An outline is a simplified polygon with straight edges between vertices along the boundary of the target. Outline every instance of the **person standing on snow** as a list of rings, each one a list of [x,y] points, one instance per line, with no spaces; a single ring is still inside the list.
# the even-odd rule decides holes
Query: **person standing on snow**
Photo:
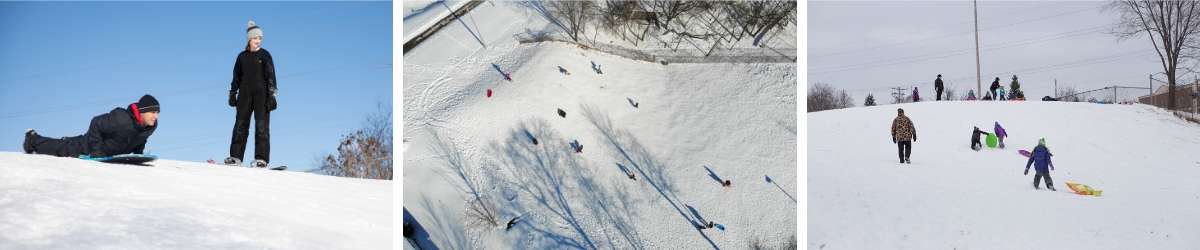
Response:
[[[994,127],[994,132],[997,137],[999,142],[999,146],[1001,149],[1005,148],[1004,140],[1007,136],[1007,134],[1003,127],[997,122],[995,122]]]
[[[918,87],[914,87],[912,95],[913,102],[918,102],[920,101]]]
[[[252,19],[248,24],[246,33],[248,41],[245,49],[238,54],[233,71],[233,78],[229,95],[229,105],[237,109],[230,150],[230,156],[223,161],[227,165],[241,165],[247,141],[250,120],[250,116],[254,114],[255,130],[255,149],[253,166],[263,168],[268,167],[270,150],[269,133],[269,113],[277,108],[276,97],[277,90],[276,73],[270,53],[261,47],[263,36],[262,30]]]
[[[997,95],[997,89],[999,89],[1001,85],[999,83],[999,79],[997,76],[991,85],[990,85],[989,90],[989,94],[993,97],[992,100],[999,99],[994,97]]]
[[[976,96],[973,90],[969,90],[968,95],[966,100],[970,101],[974,101],[976,100]]]
[[[1007,100],[1005,87],[1001,86],[998,89],[998,94],[996,99],[999,100]]]
[[[942,100],[942,93],[944,89],[944,85],[942,79],[941,80],[942,75],[938,74],[936,79],[935,80],[934,84],[936,95],[936,100],[938,101]]]
[[[981,134],[985,134],[992,135],[989,133],[985,132],[981,130],[977,127],[974,127],[974,130],[971,139],[971,149],[977,151],[978,151],[983,147],[980,141],[980,138]]]
[[[115,108],[110,112],[96,116],[91,120],[88,130],[83,135],[58,139],[43,137],[31,128],[26,131],[23,146],[25,153],[30,154],[42,154],[63,157],[78,157],[82,155],[93,157],[102,157],[125,154],[142,154],[148,139],[157,128],[157,122],[160,109],[158,101],[152,95],[144,95],[138,102],[130,104],[125,108]]]
[[[1024,175],[1028,175],[1030,165],[1034,165],[1036,171],[1033,184],[1035,189],[1039,189],[1039,179],[1045,179],[1046,187],[1052,191],[1057,191],[1053,186],[1052,180],[1048,172],[1054,169],[1051,159],[1052,155],[1049,151],[1045,144],[1045,139],[1041,138],[1031,154],[1025,168]]]
[[[911,121],[904,113],[904,109],[898,109],[898,113],[896,117],[893,121],[891,132],[893,143],[897,144],[899,158],[901,163],[907,163],[911,164],[909,157],[911,154],[911,143],[916,141],[917,139],[915,128]]]

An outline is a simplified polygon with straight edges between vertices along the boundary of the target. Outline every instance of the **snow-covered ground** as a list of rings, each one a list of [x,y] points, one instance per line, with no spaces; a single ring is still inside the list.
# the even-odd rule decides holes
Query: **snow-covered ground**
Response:
[[[808,249],[1200,249],[1200,159],[1200,126],[1180,120],[1167,112],[1144,105],[1110,105],[1050,102],[921,102],[923,103],[855,108],[808,113],[808,226]],[[1051,173],[1057,192],[1033,189],[1033,173],[1022,175],[1027,158],[1016,153],[1020,149],[1031,149],[1040,137],[1046,139],[1056,170]],[[890,126],[898,108],[903,108],[915,125],[918,141],[912,146],[912,164],[899,164],[895,144],[890,143]],[[975,125],[990,133],[997,120],[1008,132],[1007,149],[985,149],[979,152],[969,150],[970,134]],[[1065,183],[1069,181],[1085,184],[1104,191],[1101,197],[1082,196],[1070,193]]]
[[[404,56],[404,207],[428,233],[430,241],[440,247],[454,249],[598,248],[603,249],[663,249],[746,248],[753,240],[774,248],[795,240],[796,201],[796,65],[792,63],[674,63],[667,65],[635,60],[559,42],[518,44],[518,35],[554,30],[541,17],[507,1],[481,5],[466,16],[479,22],[467,24],[488,46],[483,48],[461,24],[450,25]],[[472,189],[498,209],[500,225],[479,224],[467,214]],[[697,223],[711,221],[725,226],[726,230],[694,228]],[[513,77],[508,82],[492,67],[493,62]],[[576,139],[584,147],[577,155],[567,143]],[[504,230],[505,221],[521,216],[513,230]],[[722,187],[717,180],[732,180],[732,187]],[[603,74],[592,71],[591,62],[598,64]],[[638,179],[630,180],[625,173],[632,172]],[[556,114],[558,108],[566,112],[565,118]],[[558,66],[565,68],[570,74],[560,74]]]
[[[392,182],[324,176],[305,173],[218,166],[205,163],[158,160],[147,166],[110,164],[74,159],[0,151],[0,249],[391,249],[393,233],[392,216]]]

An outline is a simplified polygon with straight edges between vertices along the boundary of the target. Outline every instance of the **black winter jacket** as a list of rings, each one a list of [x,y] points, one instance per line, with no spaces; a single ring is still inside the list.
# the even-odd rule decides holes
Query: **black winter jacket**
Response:
[[[252,52],[248,50],[243,50],[237,57],[233,73],[233,79],[231,83],[231,93],[238,91],[242,93],[254,93],[262,91],[274,91],[276,88],[276,82],[275,69],[273,64],[273,60],[269,52],[265,49],[260,48],[257,52]],[[270,96],[271,92],[265,92]]]
[[[86,153],[94,157],[108,156],[133,153],[142,154],[148,138],[155,130],[157,126],[143,126],[135,117],[132,107],[125,108],[115,108],[111,112],[95,116],[92,120],[85,136],[86,140]]]

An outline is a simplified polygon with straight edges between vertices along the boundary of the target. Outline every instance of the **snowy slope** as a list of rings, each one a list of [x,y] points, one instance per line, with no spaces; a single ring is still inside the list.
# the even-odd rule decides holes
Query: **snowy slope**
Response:
[[[762,63],[660,64],[634,60],[558,42],[518,44],[513,35],[546,29],[545,22],[509,3],[483,4],[470,13],[480,21],[478,33],[489,45],[482,49],[460,25],[452,25],[404,56],[404,204],[439,247],[460,249],[589,248],[612,249],[665,249],[743,248],[756,239],[769,246],[780,246],[795,234],[796,188],[796,66],[792,63]],[[464,177],[474,183],[480,194],[495,204],[502,220],[500,226],[478,225],[466,214],[471,189]],[[727,231],[693,228],[701,220],[726,225]],[[512,75],[513,82],[506,81],[490,66],[493,62]],[[521,214],[522,221],[510,231],[505,231],[503,223]],[[573,153],[567,142],[577,139],[583,146],[583,154]],[[724,189],[714,178],[730,179],[734,186]],[[593,73],[590,62],[600,64],[603,74]],[[636,181],[627,178],[622,168],[638,175]],[[559,74],[557,66],[565,67],[571,74]],[[557,116],[556,109],[566,110],[566,118]],[[539,145],[530,144],[529,135],[538,138]],[[495,92],[492,98],[485,97],[488,88]],[[640,105],[633,108],[627,97]]]
[[[212,164],[162,160],[154,161],[152,167],[110,164],[74,159],[0,151],[0,249],[390,249],[392,236],[391,182],[333,177],[303,173],[217,166]]]
[[[808,249],[1200,249],[1200,179],[1200,125],[1187,123],[1159,109],[1141,105],[1111,105],[1047,102],[923,102],[808,113]],[[1057,171],[1050,173],[1059,192],[1032,189],[1033,173],[1022,175],[1027,158],[1018,154],[1017,149],[1031,149],[1039,138],[1045,138]],[[915,125],[919,141],[913,144],[912,165],[900,165],[888,131],[898,108],[903,108]],[[969,150],[969,141],[973,125],[989,132],[998,120],[1008,133],[1007,149]],[[1081,183],[1104,190],[1102,198],[1070,194],[1066,181]]]

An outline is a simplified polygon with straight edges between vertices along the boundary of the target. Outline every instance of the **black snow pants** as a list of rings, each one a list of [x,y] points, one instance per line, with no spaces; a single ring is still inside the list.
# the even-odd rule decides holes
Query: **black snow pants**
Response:
[[[898,143],[897,141],[898,151],[898,155],[901,163],[903,163],[908,160],[910,155],[911,155],[911,141],[899,141]]]
[[[1051,188],[1053,187],[1053,183],[1048,171],[1042,172],[1044,171],[1036,171],[1033,184],[1036,189],[1039,185],[1040,178],[1041,179],[1045,179],[1046,187]]]
[[[36,154],[52,155],[60,157],[77,157],[84,154],[87,154],[87,139],[86,135],[58,138],[50,138],[39,135],[36,135],[30,139]]]
[[[260,159],[267,162],[270,162],[269,110],[267,104],[269,98],[266,89],[261,91],[241,92],[237,98],[237,106],[236,119],[233,130],[230,151],[230,156],[244,161],[248,160],[243,158],[248,138],[251,113],[254,117],[255,129],[255,148],[254,159]]]

